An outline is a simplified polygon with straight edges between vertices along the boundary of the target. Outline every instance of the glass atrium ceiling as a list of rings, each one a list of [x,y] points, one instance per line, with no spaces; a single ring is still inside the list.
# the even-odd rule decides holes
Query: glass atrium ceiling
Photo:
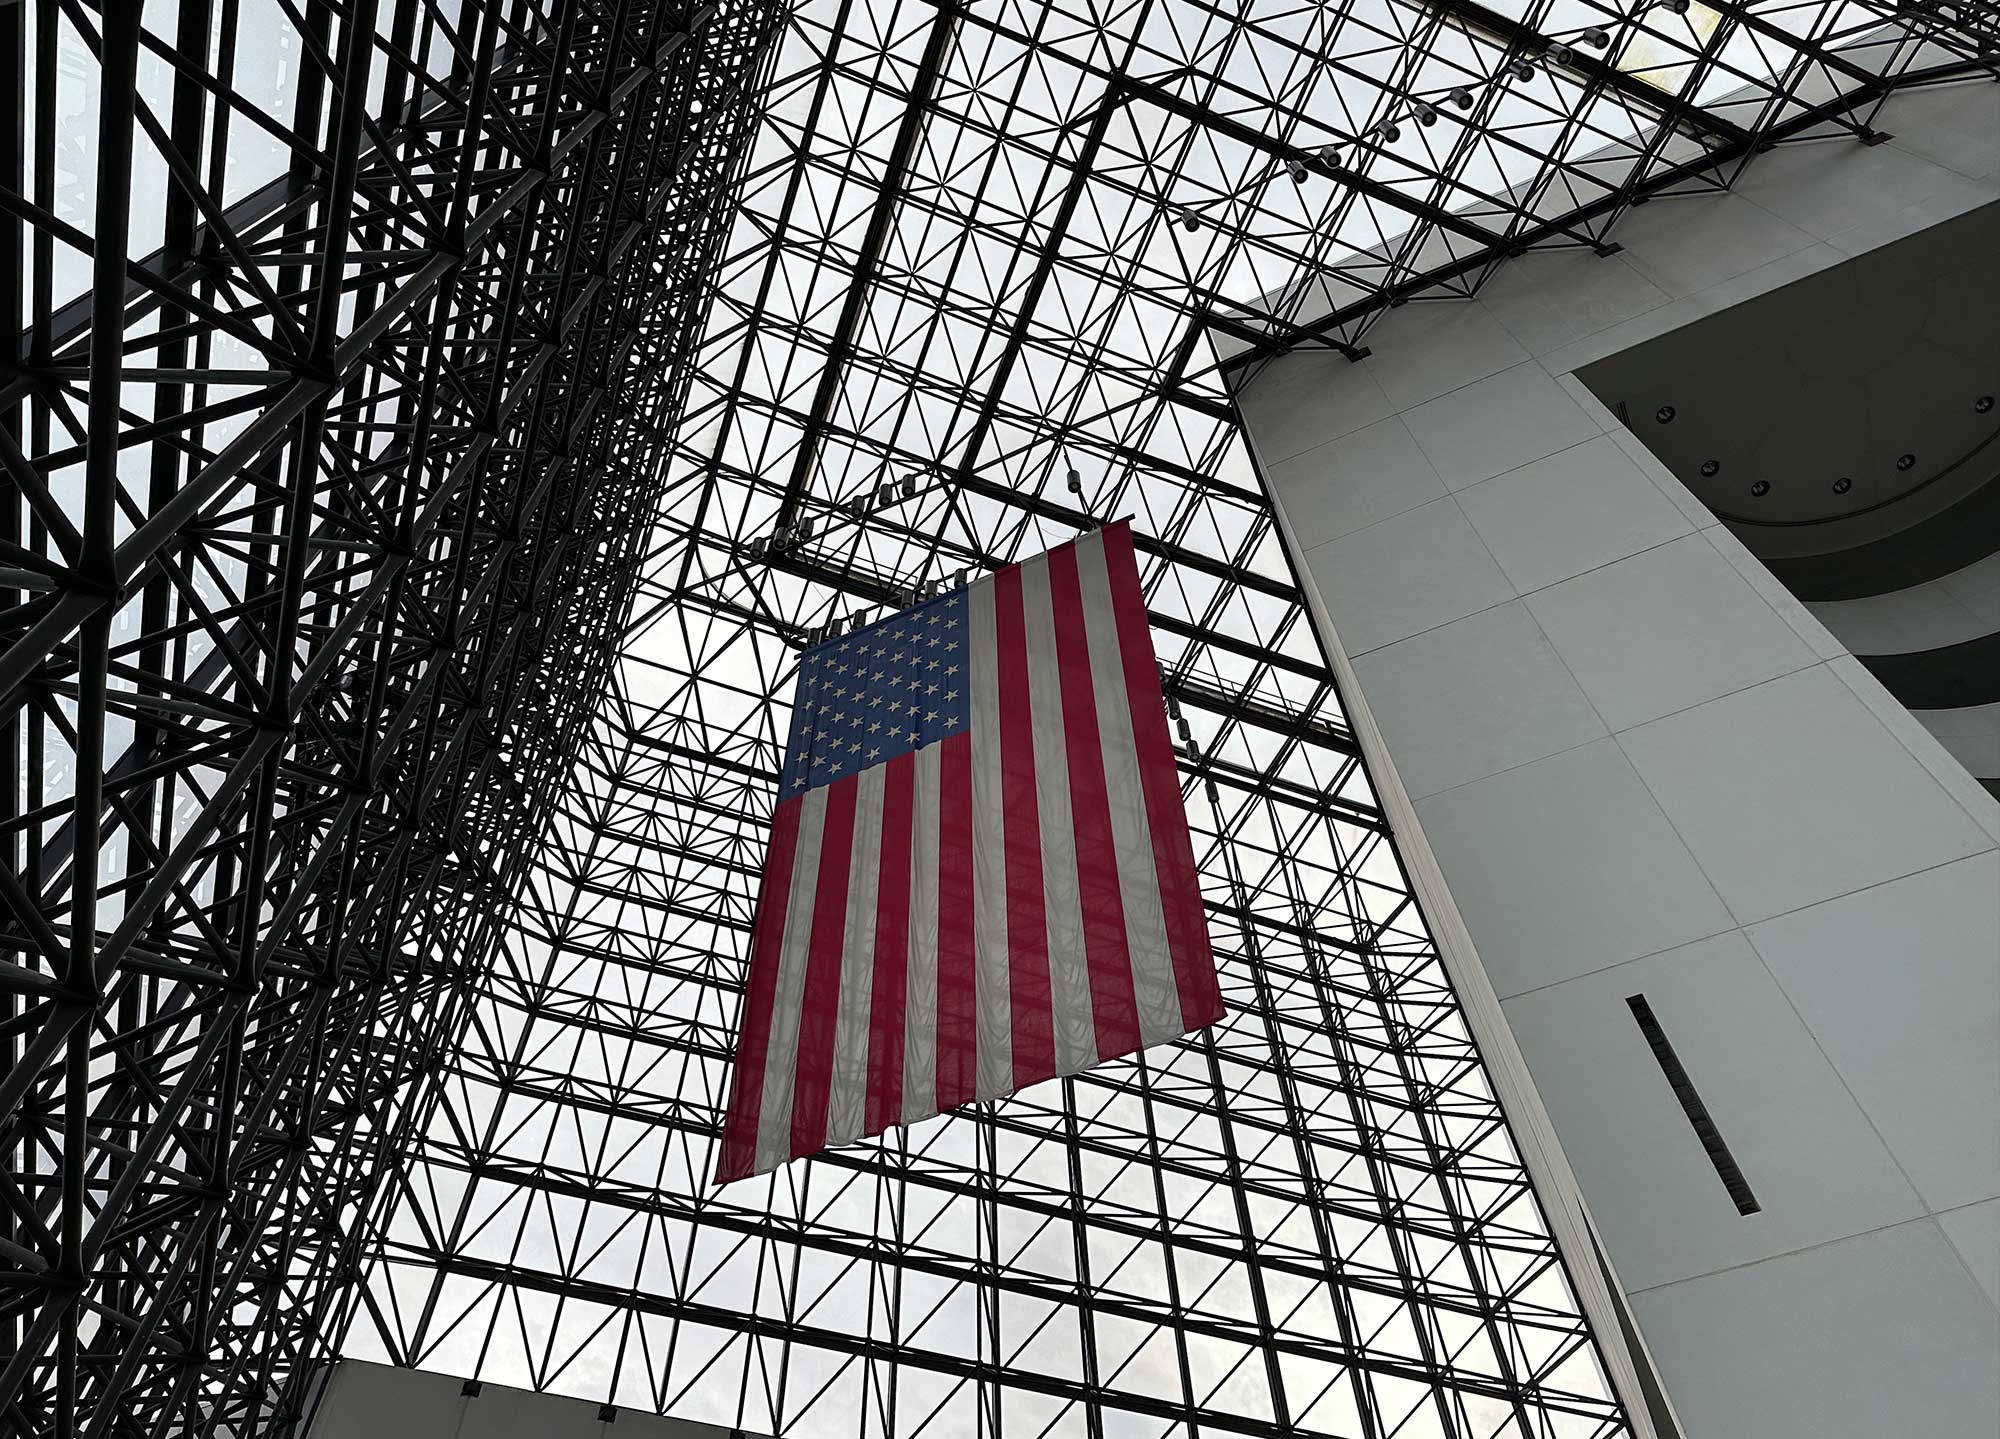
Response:
[[[1631,198],[1666,185],[1722,185],[1760,138],[1859,131],[1890,80],[1968,61],[1950,13],[1847,4],[1614,5],[1062,3],[807,0],[783,34],[611,697],[444,1093],[358,1318],[353,1350],[771,1433],[814,1435],[1605,1435],[1628,1433],[1445,976],[1403,880],[1228,404],[1219,362],[1273,342],[1358,349],[1385,301],[1470,289],[1512,247],[1599,245]],[[1230,1017],[1204,1037],[716,1192],[707,1189],[752,904],[799,643],[958,573],[1022,557],[1118,514],[1135,519],[1168,689],[1194,741],[1183,772]]]
[[[1718,186],[1764,141],[1859,134],[1889,88],[1991,69],[1989,31],[1959,2],[1554,5],[804,0],[764,51],[773,5],[632,0],[239,0],[144,7],[29,0],[0,10],[24,105],[7,123],[6,238],[40,375],[8,374],[0,420],[25,415],[11,556],[33,626],[7,652],[26,775],[6,841],[116,983],[101,1006],[49,999],[48,930],[5,978],[29,1130],[9,1130],[17,1182],[128,1163],[138,1114],[170,1158],[59,1196],[107,1249],[88,1313],[20,1268],[1,1275],[46,1369],[81,1345],[85,1386],[129,1418],[114,1382],[142,1372],[165,1412],[257,1414],[272,1375],[307,1375],[327,1305],[346,1304],[350,1351],[778,1435],[1608,1436],[1642,1432],[1612,1396],[1575,1295],[1589,1260],[1558,1253],[1388,837],[1228,404],[1220,363],[1271,345],[1359,350],[1385,303],[1468,292],[1511,249],[1604,244],[1627,203],[1665,186]],[[1135,520],[1168,695],[1188,729],[1183,778],[1229,1017],[1201,1036],[714,1192],[707,1184],[795,658],[808,634],[1125,514]],[[525,877],[479,871],[447,833],[409,888],[404,799],[514,856],[578,730],[583,752]],[[580,522],[531,530],[573,590],[516,607],[504,580],[544,463]],[[585,445],[518,416],[496,444],[489,394],[537,394],[521,415],[594,416],[613,335],[642,383]],[[732,144],[754,55],[769,84],[729,233],[703,249]],[[181,1181],[233,1145],[239,1057],[252,1081],[238,1211],[203,1190],[200,1228]],[[97,317],[123,321],[123,345],[92,348],[92,255],[124,193],[140,294],[103,266]],[[404,494],[480,541],[407,553],[376,521]],[[392,1012],[351,954],[374,926],[422,959]],[[65,529],[117,542],[131,597],[75,573]],[[279,541],[322,622],[298,635],[268,595]],[[488,592],[511,597],[452,660],[436,620]],[[479,718],[493,675],[547,703],[504,735]],[[285,725],[256,719],[301,642],[313,656]],[[598,155],[638,153],[653,184],[635,211]],[[98,127],[140,113],[127,185]],[[123,350],[123,389],[85,395],[86,366]],[[270,754],[283,779],[254,810],[233,801]],[[216,935],[217,914],[270,918],[255,947]],[[244,1042],[238,947],[267,1002]],[[470,760],[413,765],[412,732]],[[604,631],[631,601],[604,697]],[[61,1247],[35,1211],[8,1233]],[[690,379],[679,326],[704,312]],[[332,369],[298,365],[308,326]]]
[[[1963,63],[1971,48],[1913,41],[1949,18],[1837,3],[1621,8],[1606,5],[1063,3],[807,0],[783,34],[612,693],[443,1095],[358,1315],[353,1350],[777,1435],[1613,1435],[1627,1432],[1459,1010],[1401,874],[1227,402],[1219,360],[1269,342],[1359,348],[1382,303],[1439,285],[1465,292],[1512,246],[1599,244],[1632,197],[1667,184],[1724,184],[1758,137],[1862,129],[1888,78]],[[1118,514],[1135,519],[1167,684],[1194,743],[1183,771],[1230,1018],[1203,1037],[732,1187],[707,1189],[753,897],[799,643],[955,574],[1022,557]]]

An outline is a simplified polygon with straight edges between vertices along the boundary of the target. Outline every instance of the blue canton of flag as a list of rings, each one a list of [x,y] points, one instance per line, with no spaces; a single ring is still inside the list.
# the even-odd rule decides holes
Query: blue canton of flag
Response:
[[[967,591],[959,589],[807,651],[802,659],[791,736],[781,782],[786,795],[801,794],[964,731],[971,716],[966,666]]]

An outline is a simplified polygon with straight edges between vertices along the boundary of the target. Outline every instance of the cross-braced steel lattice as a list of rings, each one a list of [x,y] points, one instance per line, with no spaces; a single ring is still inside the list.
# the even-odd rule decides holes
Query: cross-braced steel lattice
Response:
[[[1405,884],[1230,412],[1219,367],[1277,345],[1359,350],[1386,304],[1473,290],[1519,248],[1603,249],[1626,206],[1665,191],[1726,186],[1765,143],[1867,143],[1890,90],[1993,74],[1994,16],[1980,0],[1674,0],[1631,8],[1593,1],[803,0],[758,91],[772,7],[187,0],[136,38],[77,0],[0,5],[8,65],[32,96],[1,154],[24,364],[4,378],[14,619],[3,664],[18,782],[8,823],[6,1290],[12,1431],[283,1431],[316,1346],[343,1328],[351,1351],[787,1435],[1617,1435],[1627,1429],[1459,1008]],[[1135,516],[1169,693],[1189,728],[1186,789],[1231,1016],[1204,1036],[714,1193],[706,1185],[796,647],[808,631],[956,572],[1024,555],[1115,512]],[[763,113],[731,231],[706,229],[751,103]]]
[[[761,0],[455,4],[424,0],[90,4],[44,0],[0,8],[0,67],[30,101],[1,120],[0,461],[6,614],[0,677],[10,774],[0,824],[5,1167],[0,1216],[0,1434],[140,1435],[284,1433],[303,1406],[393,1158],[426,1102],[421,1080],[446,1054],[606,682],[686,377],[683,367],[779,11]]]
[[[1724,187],[1763,142],[1861,143],[1890,88],[1981,73],[1969,11],[1828,5],[1258,4],[815,0],[794,10],[711,313],[620,669],[425,1128],[393,1180],[403,1189],[362,1291],[350,1351],[775,1434],[822,1436],[1615,1435],[1627,1430],[1463,1019],[1403,880],[1220,383],[1219,364],[1274,344],[1358,347],[1383,305],[1424,291],[1467,292],[1518,246],[1601,248],[1626,205],[1669,188]],[[1120,512],[1135,516],[1167,687],[1193,739],[1184,775],[1230,1016],[1205,1036],[714,1192],[707,1188],[755,887],[801,637],[957,573],[1023,556]]]

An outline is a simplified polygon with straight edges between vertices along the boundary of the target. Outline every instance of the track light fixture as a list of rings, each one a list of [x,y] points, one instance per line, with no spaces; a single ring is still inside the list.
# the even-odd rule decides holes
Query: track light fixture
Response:
[[[1337,166],[1340,160],[1340,153],[1337,145],[1329,144],[1321,147],[1317,153],[1317,158],[1325,165],[1331,168]]]
[[[1287,170],[1295,184],[1302,184],[1307,176],[1307,168],[1301,160],[1293,159],[1287,163]]]
[[[1659,0],[1659,7],[1674,15],[1686,15],[1690,8],[1691,0]]]
[[[1609,41],[1609,36],[1607,31],[1600,27],[1593,26],[1584,30],[1580,37],[1584,43],[1592,48],[1601,50],[1607,48]]]
[[[1427,103],[1419,101],[1414,104],[1413,111],[1414,116],[1422,126],[1430,126],[1436,123],[1438,116],[1436,109]]]
[[[1544,53],[1545,60],[1550,64],[1565,66],[1571,64],[1574,58],[1574,52],[1567,44],[1557,43],[1550,46]]]
[[[1462,110],[1471,110],[1473,103],[1473,95],[1469,88],[1462,86],[1453,88],[1448,94],[1449,101]]]
[[[1531,80],[1535,73],[1532,65],[1525,60],[1517,58],[1508,62],[1503,68],[1504,72],[1516,79],[1523,82]]]
[[[1400,127],[1392,120],[1384,120],[1375,127],[1375,133],[1382,142],[1393,144],[1399,140],[1401,134]]]
[[[901,485],[901,495],[904,500],[912,499],[916,496],[918,488],[918,478],[914,475],[904,476]]]
[[[1066,476],[1066,487],[1070,493],[1080,495],[1083,487],[1080,473],[1072,467],[1067,469]]]
[[[1200,218],[1191,210],[1184,209],[1179,212],[1178,219],[1183,229],[1191,234],[1197,232],[1200,227]]]

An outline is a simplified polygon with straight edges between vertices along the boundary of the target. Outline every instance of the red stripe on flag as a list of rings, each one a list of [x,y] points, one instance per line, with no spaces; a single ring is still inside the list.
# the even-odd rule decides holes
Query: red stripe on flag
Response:
[[[995,572],[993,583],[1006,898],[1006,928],[1014,1079],[1017,1087],[1055,1075],[1055,1062],[1043,867],[1033,745],[1033,701],[1029,686],[1022,579],[1018,566]]]
[[[901,1114],[910,904],[912,823],[915,753],[902,753],[888,762],[883,779],[883,815],[877,889],[875,952],[869,1015],[869,1046],[864,1133],[877,1134],[896,1122]]]
[[[859,776],[850,774],[828,785],[813,917],[808,943],[801,1002],[790,1136],[790,1156],[815,1153],[824,1147],[837,1017]]]
[[[937,930],[936,1105],[942,1113],[976,1098],[977,1019],[972,822],[972,774],[970,734],[965,731],[944,738],[939,747],[939,856]]]
[[[1223,1009],[1212,959],[1174,755],[1154,662],[1144,602],[1129,525],[1121,521],[1102,530],[1102,541],[1147,815],[1165,923],[1184,1025],[1189,1031],[1220,1019]]]
[[[723,1125],[714,1180],[718,1184],[747,1176],[754,1160],[770,1030],[780,967],[780,954],[791,884],[802,799],[781,800],[775,813],[755,914],[739,1041],[734,1060],[731,1094]]]
[[[1048,562],[1080,901],[1098,1058],[1128,1054],[1142,1045],[1119,876],[1119,859],[1113,834],[1075,546],[1069,544],[1049,553]]]

